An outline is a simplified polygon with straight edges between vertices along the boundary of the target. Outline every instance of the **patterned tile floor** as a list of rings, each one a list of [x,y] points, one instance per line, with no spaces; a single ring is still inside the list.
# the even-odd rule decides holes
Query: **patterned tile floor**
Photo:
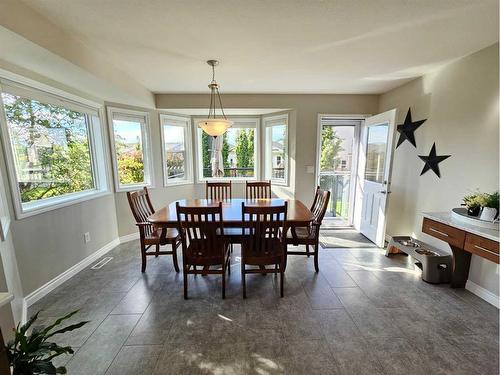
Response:
[[[279,299],[278,279],[273,276],[249,275],[248,280],[248,299],[242,300],[238,259],[239,249],[235,247],[225,301],[220,298],[220,276],[189,276],[190,300],[182,299],[182,274],[174,273],[170,257],[148,258],[147,273],[141,274],[137,240],[119,246],[107,255],[114,259],[100,270],[86,269],[31,307],[30,314],[42,308],[40,323],[44,323],[75,309],[81,309],[73,321],[91,320],[80,330],[57,337],[59,343],[71,345],[77,349],[73,356],[61,359],[59,363],[66,364],[69,374],[408,374],[498,374],[499,342],[498,310],[467,291],[450,289],[447,285],[430,285],[421,280],[410,259],[401,254],[387,259],[381,249],[330,249],[320,251],[320,273],[314,273],[313,259],[299,256],[290,257],[285,278],[285,298]]]

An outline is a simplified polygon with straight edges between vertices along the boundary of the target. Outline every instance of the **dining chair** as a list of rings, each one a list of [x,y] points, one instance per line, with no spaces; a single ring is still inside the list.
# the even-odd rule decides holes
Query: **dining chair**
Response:
[[[246,275],[256,273],[265,274],[269,273],[280,274],[280,296],[283,297],[283,291],[284,273],[286,253],[286,232],[287,202],[279,206],[247,206],[242,201],[242,218],[243,226],[242,231],[249,232],[244,237],[242,244],[241,267],[243,294],[243,298],[246,298]],[[246,266],[258,266],[258,268],[247,268]],[[272,268],[266,268],[266,266],[275,266]]]
[[[314,245],[314,263],[315,271],[319,272],[318,256],[319,250],[319,237],[320,227],[328,206],[330,195],[330,191],[321,190],[318,185],[315,195],[313,203],[311,207],[311,211],[313,215],[313,219],[308,227],[291,227],[286,239],[287,245],[290,244],[295,246],[302,245],[306,245],[306,251],[289,251],[287,248],[287,255],[307,255],[308,257],[311,255],[309,247]]]
[[[219,201],[227,200],[232,198],[232,185],[231,181],[227,182],[206,182],[206,199],[218,200]]]
[[[155,213],[153,206],[150,199],[147,187],[145,187],[139,191],[127,192],[127,198],[137,226],[139,229],[140,239],[141,257],[142,261],[141,272],[145,273],[147,260],[147,256],[172,255],[173,264],[176,272],[179,272],[177,257],[177,249],[180,243],[180,237],[177,229],[173,228],[165,229],[157,229],[146,219],[151,215]],[[160,246],[169,244],[172,246],[172,251],[160,251]],[[155,252],[147,251],[153,246],[155,246]]]
[[[250,181],[246,181],[246,199],[271,199],[271,181],[258,181],[254,182]]]
[[[222,208],[222,201],[217,206],[199,207],[192,207],[180,206],[177,201],[176,210],[179,230],[181,238],[183,258],[184,299],[188,299],[188,274],[222,274],[222,298],[225,298],[225,278],[226,270],[230,276],[230,261],[229,244],[224,234],[224,230]],[[217,266],[216,270],[209,268]],[[197,269],[198,265],[202,269]]]

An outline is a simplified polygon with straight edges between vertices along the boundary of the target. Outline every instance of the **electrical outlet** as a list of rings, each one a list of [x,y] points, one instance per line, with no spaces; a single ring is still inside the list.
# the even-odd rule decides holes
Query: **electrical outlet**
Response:
[[[87,243],[91,241],[90,233],[88,232],[87,231],[84,235],[84,243]]]

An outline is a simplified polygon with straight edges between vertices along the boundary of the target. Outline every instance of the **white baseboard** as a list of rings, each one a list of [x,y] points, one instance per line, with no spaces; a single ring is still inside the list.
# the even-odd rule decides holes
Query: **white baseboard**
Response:
[[[76,264],[26,296],[23,302],[22,321],[23,325],[27,320],[27,311],[29,307],[79,272],[90,265],[98,259],[120,244],[120,240],[116,238],[98,250]]]
[[[465,288],[482,299],[500,309],[500,297],[495,295],[495,294],[480,286],[469,280],[468,280]]]
[[[119,241],[120,243],[124,243],[139,239],[139,233],[137,232],[130,234],[119,237]]]

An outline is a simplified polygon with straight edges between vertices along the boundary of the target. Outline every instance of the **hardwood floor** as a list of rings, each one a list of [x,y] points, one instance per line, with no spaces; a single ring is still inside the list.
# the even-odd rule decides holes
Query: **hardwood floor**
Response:
[[[252,275],[247,278],[248,299],[242,300],[239,255],[239,247],[235,246],[232,262],[232,272],[227,281],[226,300],[220,298],[220,276],[190,276],[190,300],[184,301],[182,291],[182,274],[174,273],[171,257],[149,258],[146,274],[141,274],[138,240],[119,246],[108,254],[114,259],[100,270],[86,269],[31,307],[30,314],[42,308],[41,323],[75,309],[81,310],[71,321],[92,320],[80,330],[57,337],[59,343],[72,345],[77,349],[75,354],[58,362],[67,365],[69,374],[402,374],[498,374],[498,310],[467,291],[450,289],[447,285],[431,285],[423,282],[407,257],[398,255],[387,259],[381,249],[340,249],[320,250],[320,273],[315,274],[312,257],[290,257],[285,276],[285,298],[279,298],[279,279],[272,275]]]

